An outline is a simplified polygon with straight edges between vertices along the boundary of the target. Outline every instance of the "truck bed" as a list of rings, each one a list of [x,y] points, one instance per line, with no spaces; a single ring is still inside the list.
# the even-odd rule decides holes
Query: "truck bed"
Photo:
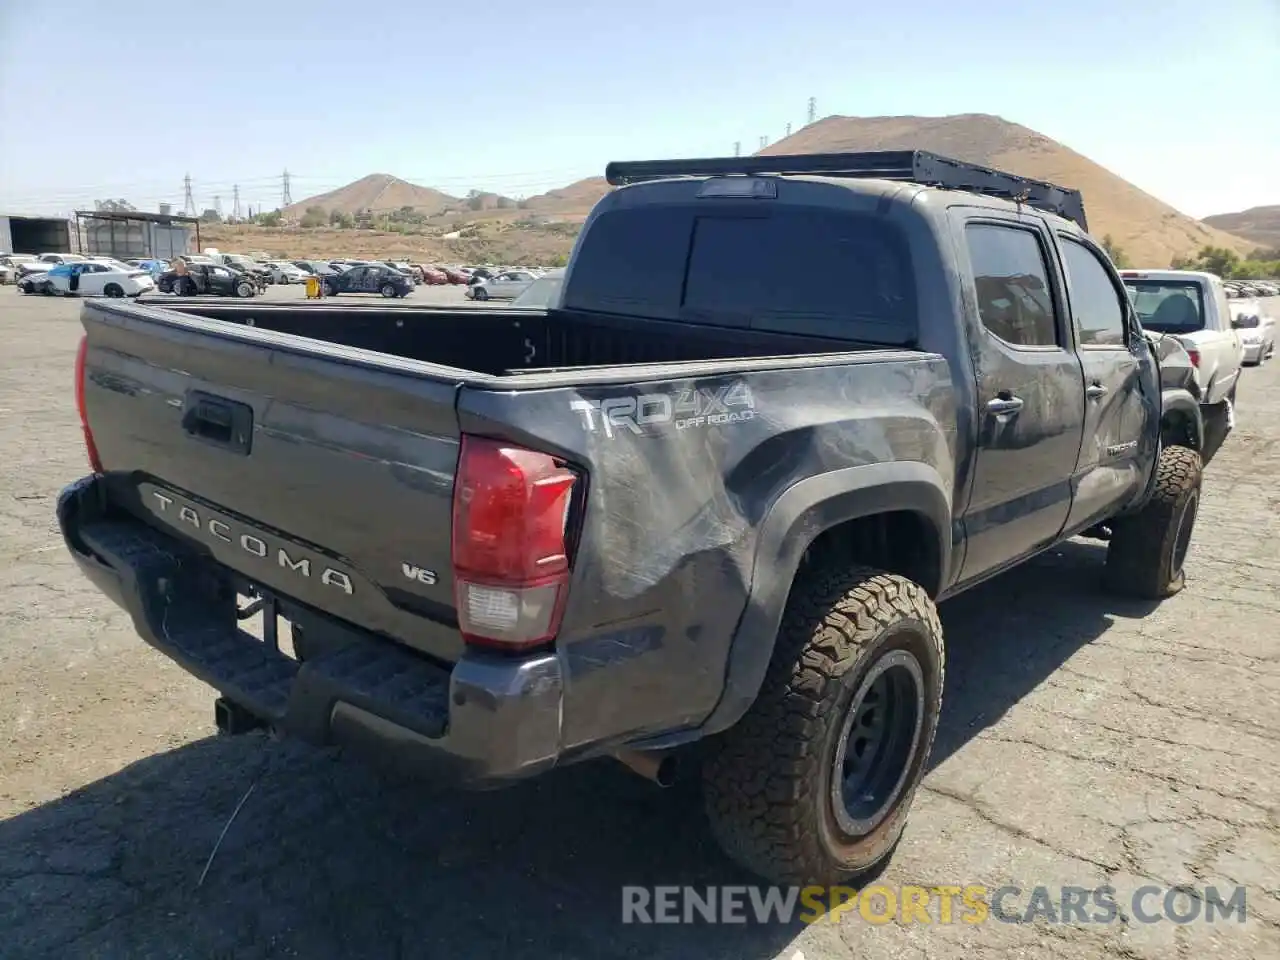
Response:
[[[882,344],[727,327],[679,324],[666,321],[559,310],[535,310],[482,307],[456,309],[374,303],[278,304],[173,301],[146,298],[141,303],[174,312],[281,332],[492,376],[498,376],[588,367],[805,355],[904,346],[891,340]]]
[[[803,414],[800,436],[808,439],[818,421],[867,415],[915,418],[947,367],[934,355],[811,337],[554,311],[400,306],[222,304],[168,299],[134,302],[89,300],[84,307],[83,412],[101,462],[106,511],[177,539],[262,588],[306,607],[407,645],[442,662],[454,662],[464,651],[457,624],[449,535],[459,444],[465,434],[500,436],[577,464],[592,482],[589,541],[619,559],[618,569],[650,578],[655,548],[625,546],[629,537],[646,538],[657,506],[629,500],[653,489],[656,476],[670,493],[696,475],[699,492],[675,498],[686,506],[724,495],[725,476],[774,474],[792,462],[747,428],[724,463],[710,459],[706,441],[720,432],[679,426],[752,418],[757,402],[771,409],[768,432]],[[607,619],[629,616],[632,601],[607,601],[595,612]],[[643,426],[621,408],[647,397]],[[801,438],[799,449],[826,450],[823,444]],[[611,403],[607,425],[593,412]],[[684,542],[666,537],[660,554]],[[632,591],[611,585],[601,596]],[[681,523],[686,537],[702,526]]]

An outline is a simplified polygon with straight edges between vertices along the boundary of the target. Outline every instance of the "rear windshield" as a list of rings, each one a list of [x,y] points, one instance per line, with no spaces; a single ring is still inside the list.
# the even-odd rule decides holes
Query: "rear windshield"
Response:
[[[1189,333],[1204,329],[1204,305],[1201,285],[1197,281],[1140,279],[1123,278],[1142,326],[1151,331],[1169,334]]]
[[[759,209],[657,206],[609,211],[598,216],[582,239],[563,297],[566,309],[853,339],[886,339],[897,344],[912,339],[915,331],[914,283],[905,244],[893,226],[881,219],[819,208],[777,207],[762,213]]]

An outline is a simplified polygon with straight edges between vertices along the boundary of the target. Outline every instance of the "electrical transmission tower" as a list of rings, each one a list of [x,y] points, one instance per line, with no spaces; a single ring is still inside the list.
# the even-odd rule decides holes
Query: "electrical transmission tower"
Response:
[[[192,190],[192,181],[189,173],[184,176],[184,215],[195,217],[196,213]]]
[[[233,185],[233,206],[232,219],[238,221],[241,219],[241,207],[240,194],[238,184]]]
[[[735,141],[734,146],[734,156],[737,157],[741,155],[741,141]]]
[[[293,202],[291,194],[290,175],[287,169],[285,169],[282,178],[282,209],[292,205]]]
[[[808,101],[808,123],[811,124],[815,122],[816,118],[816,98],[810,97]]]

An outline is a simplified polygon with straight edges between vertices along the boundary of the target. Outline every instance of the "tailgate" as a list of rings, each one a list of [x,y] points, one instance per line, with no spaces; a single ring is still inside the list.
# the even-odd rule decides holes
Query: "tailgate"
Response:
[[[463,651],[454,609],[450,553],[452,493],[457,456],[456,377],[445,369],[156,309],[92,304],[81,311],[87,336],[85,406],[112,502],[159,528],[198,543],[226,566],[270,590],[452,662]]]

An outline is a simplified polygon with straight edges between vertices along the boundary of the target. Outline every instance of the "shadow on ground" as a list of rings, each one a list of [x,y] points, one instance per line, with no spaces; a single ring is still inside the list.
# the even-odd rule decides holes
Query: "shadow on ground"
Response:
[[[609,762],[570,769],[506,791],[457,795],[378,777],[332,755],[261,737],[212,738],[144,760],[76,793],[0,824],[0,926],[4,957],[344,957],[524,957],[769,958],[778,955],[799,932],[799,926],[626,926],[620,922],[623,885],[752,883],[718,854],[707,832],[694,785],[660,791]],[[1074,542],[942,608],[949,644],[948,700],[936,746],[935,764],[952,755],[1119,617],[1141,616],[1147,609],[1119,603],[1097,590],[1103,548]],[[256,786],[229,831],[201,888],[200,873],[229,816],[251,783]]]

